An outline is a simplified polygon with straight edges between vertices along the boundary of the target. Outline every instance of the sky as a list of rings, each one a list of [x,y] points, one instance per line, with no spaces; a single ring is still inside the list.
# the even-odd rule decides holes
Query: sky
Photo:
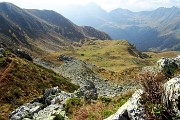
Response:
[[[173,6],[180,7],[180,0],[0,0],[0,2],[10,2],[22,8],[33,9],[45,9],[58,11],[58,9],[62,9],[65,6],[69,4],[72,4],[85,5],[91,2],[93,2],[97,4],[107,11],[110,11],[117,8],[121,8],[128,9],[132,11],[138,11],[153,10],[159,7],[168,7],[168,8]]]

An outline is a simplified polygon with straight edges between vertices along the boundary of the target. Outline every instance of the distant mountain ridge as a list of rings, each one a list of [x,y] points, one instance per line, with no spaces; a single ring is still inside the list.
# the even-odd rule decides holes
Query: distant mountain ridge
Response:
[[[106,33],[102,32],[90,27],[81,27],[76,25],[58,13],[55,12],[50,10],[32,10],[22,9],[16,6],[11,3],[2,2],[1,4],[0,2],[0,42],[2,42],[10,46],[18,47],[26,47],[29,49],[33,49],[52,50],[56,50],[60,49],[60,46],[63,45],[67,44],[69,42],[74,42],[74,41],[78,42],[85,39],[89,39],[93,38],[105,40],[103,39],[112,39]],[[88,30],[91,30],[93,34],[89,34]]]
[[[152,11],[133,12],[129,10],[120,8],[113,10],[109,13],[102,9],[102,8],[95,4],[89,3],[91,4],[89,4],[85,6],[78,6],[79,9],[75,9],[74,10],[72,6],[67,7],[67,8],[59,12],[74,22],[79,25],[88,25],[92,26],[109,34],[112,38],[113,39],[126,39],[130,42],[136,45],[137,48],[141,50],[151,50],[155,51],[174,50],[180,50],[180,8],[175,7],[167,8],[162,7]],[[93,11],[97,11],[95,15]],[[73,9],[73,15],[71,14]],[[72,17],[72,16],[76,16],[77,17]]]

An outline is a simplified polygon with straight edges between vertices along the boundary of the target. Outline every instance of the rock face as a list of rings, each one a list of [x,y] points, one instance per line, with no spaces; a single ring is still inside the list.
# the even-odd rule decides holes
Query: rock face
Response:
[[[97,90],[98,95],[113,96],[118,95],[125,91],[131,87],[133,86],[118,86],[114,84],[110,83],[93,72],[93,65],[90,64],[77,59],[75,59],[71,61],[68,61],[59,67],[57,71],[63,76],[63,77],[68,78],[72,80],[71,82],[78,85],[83,89],[83,87],[88,86],[91,84],[93,84]]]
[[[146,115],[145,114],[144,108],[143,107],[140,102],[141,94],[144,92],[140,89],[136,91],[132,96],[124,105],[119,108],[117,112],[106,119],[104,120],[144,120]]]
[[[158,67],[160,71],[164,72],[166,75],[166,76],[171,77],[175,71],[180,65],[180,56],[175,57],[177,58],[163,58],[158,61],[157,62]]]
[[[164,98],[163,100],[165,104],[167,107],[172,109],[177,115],[178,116],[180,116],[180,76],[173,78],[164,84],[164,88],[165,92]]]
[[[66,115],[65,117],[65,113],[62,109],[63,105],[67,99],[71,97],[71,94],[65,93],[67,92],[62,91],[57,87],[53,87],[55,88],[46,89],[43,97],[35,100],[30,103],[25,104],[21,106],[14,111],[10,114],[10,119],[13,120],[29,119],[38,120],[52,120],[58,115],[63,117],[61,118],[67,119]]]

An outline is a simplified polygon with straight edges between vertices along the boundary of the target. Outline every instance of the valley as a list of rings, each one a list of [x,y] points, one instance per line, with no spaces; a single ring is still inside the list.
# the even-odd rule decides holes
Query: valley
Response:
[[[0,95],[0,120],[19,120],[23,119],[32,120],[106,120],[146,119],[147,118],[160,120],[179,119],[179,116],[180,76],[179,26],[179,8],[174,7],[170,8],[159,8],[155,11],[143,12],[132,12],[128,10],[121,9],[117,9],[107,13],[94,3],[88,4],[89,10],[97,13],[96,15],[91,13],[89,17],[83,14],[87,14],[87,9],[81,8],[75,10],[83,10],[80,16],[74,17],[76,19],[83,20],[78,23],[74,23],[60,14],[52,10],[25,9],[17,6],[11,3],[4,2],[0,2]],[[89,19],[88,25],[83,22],[84,19]],[[156,25],[162,23],[162,27]],[[82,27],[78,24],[85,24]],[[137,17],[137,21],[132,20]],[[168,17],[169,15],[169,20],[165,21]],[[110,19],[107,14],[110,14]],[[73,12],[74,14],[79,12]]]
[[[92,2],[86,5],[73,5],[67,6],[59,10],[60,13],[75,23],[79,25],[87,25],[92,26],[99,30],[103,31],[107,33],[111,36],[112,39],[119,40],[127,40],[132,44],[136,46],[138,50],[145,51],[160,51],[179,50],[180,38],[179,33],[180,35],[180,9],[177,7],[165,8],[167,7],[160,7],[156,9],[147,11],[140,11],[136,12],[125,9],[120,8],[114,9],[108,12],[95,3]],[[94,14],[94,11],[96,11],[96,14]],[[77,16],[75,17],[72,16]]]

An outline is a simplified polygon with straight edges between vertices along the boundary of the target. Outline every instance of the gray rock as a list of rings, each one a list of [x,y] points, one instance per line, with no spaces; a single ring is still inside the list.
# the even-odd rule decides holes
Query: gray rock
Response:
[[[3,57],[5,53],[5,52],[4,48],[0,48],[0,57]]]
[[[179,117],[180,115],[180,76],[173,78],[164,84],[164,85],[165,94],[163,100],[165,104],[168,108],[171,108]]]
[[[81,85],[80,91],[82,92],[85,99],[86,100],[97,100],[98,97],[97,90],[95,87],[96,86],[92,83],[94,82],[89,81],[85,81],[87,82],[83,85]]]
[[[62,93],[61,92],[60,88],[59,90],[58,87],[54,87],[52,88],[46,89],[44,93],[43,99],[44,99],[46,105],[50,105],[51,104],[51,100],[55,97],[57,96],[54,96],[58,93]]]
[[[62,56],[61,54],[58,58],[58,60],[63,61],[65,62],[74,60],[76,58],[73,58],[73,57],[62,54]]]
[[[179,65],[180,60],[179,62],[180,58],[180,57],[176,57],[178,58],[163,58],[158,61],[157,60],[157,65],[160,71],[164,72],[166,75],[166,76],[170,77],[174,74],[175,70],[179,67],[180,63]]]
[[[57,116],[61,116],[65,119],[69,119],[65,116],[65,112],[61,109],[63,108],[63,104],[65,103],[67,99],[71,97],[71,94],[64,92],[57,88],[59,87],[56,87],[48,89],[45,90],[43,98],[37,99],[30,103],[28,103],[19,107],[14,111],[10,114],[10,119],[13,120],[23,120],[27,119],[44,120],[52,120]]]
[[[124,92],[127,88],[129,89],[128,85],[118,86],[109,82],[101,77],[95,73],[93,71],[94,66],[90,64],[77,59],[75,60],[69,61],[63,64],[59,67],[57,71],[64,77],[67,78],[71,79],[71,82],[75,84],[80,86],[80,88],[83,88],[85,86],[89,86],[88,84],[89,82],[93,83],[96,89],[99,96],[115,96],[120,94]],[[90,94],[94,92],[95,94],[95,91],[87,91],[91,93]],[[136,85],[131,85],[131,87],[135,86]],[[89,94],[88,92],[87,94]]]
[[[177,65],[180,66],[180,55],[178,55],[175,59]]]
[[[143,107],[141,103],[140,104],[140,99],[143,92],[140,88],[139,90],[136,91],[132,96],[124,105],[120,107],[116,113],[105,119],[106,120],[144,120],[146,115],[145,114],[144,108]]]
[[[36,120],[53,120],[57,115],[61,115],[64,119],[68,119],[66,116],[64,111],[62,111],[62,105],[56,104],[52,105],[50,105],[43,109],[38,112],[39,113],[34,114],[33,119]]]
[[[10,114],[10,119],[13,120],[20,120],[24,118],[32,118],[34,113],[35,113],[41,109],[43,105],[43,104],[35,102],[33,103],[28,103],[22,106],[21,106],[14,111]]]

